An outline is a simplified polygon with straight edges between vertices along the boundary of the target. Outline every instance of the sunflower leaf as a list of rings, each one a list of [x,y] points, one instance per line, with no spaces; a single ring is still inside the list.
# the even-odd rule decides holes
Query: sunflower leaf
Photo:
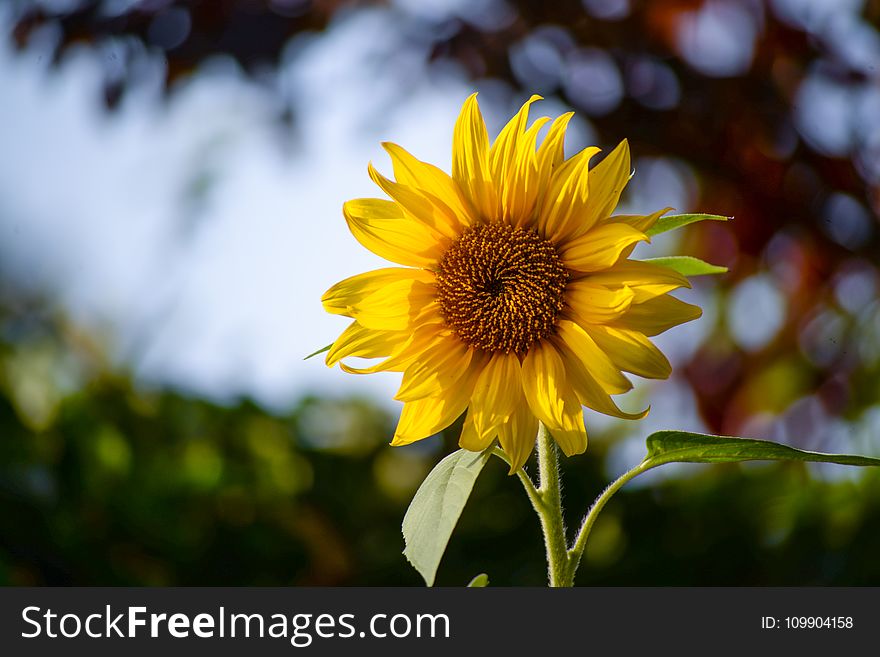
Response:
[[[319,349],[308,355],[303,358],[303,360],[307,360],[328,351],[332,348],[333,344],[332,342],[324,347]]]
[[[487,573],[482,573],[477,575],[468,583],[467,588],[478,588],[487,587],[489,584],[489,579]]]
[[[677,229],[693,223],[709,220],[710,221],[727,221],[733,218],[721,215],[704,214],[681,214],[677,215],[671,215],[659,218],[652,228],[647,230],[646,234],[650,237],[669,231]]]
[[[648,453],[644,464],[653,467],[674,462],[705,463],[718,463],[757,460],[792,460],[831,463],[856,466],[880,466],[880,458],[841,454],[834,454],[806,451],[769,441],[736,437],[720,436],[671,430],[653,433],[646,439]]]
[[[669,256],[663,257],[647,259],[643,261],[669,268],[685,276],[691,276],[726,273],[728,269],[727,267],[710,264],[697,258],[689,256]]]
[[[477,453],[462,449],[446,457],[436,465],[419,487],[403,519],[402,530],[406,546],[403,553],[416,570],[421,574],[428,586],[433,586],[436,572],[454,528],[469,497],[477,477],[490,457],[490,452]]]

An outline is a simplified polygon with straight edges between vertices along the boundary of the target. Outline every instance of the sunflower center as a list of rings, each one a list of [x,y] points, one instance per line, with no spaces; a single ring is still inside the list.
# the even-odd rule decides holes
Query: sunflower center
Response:
[[[489,223],[466,229],[457,241],[452,244],[441,261],[437,279],[438,300],[446,322],[467,345],[489,351],[525,353],[533,343],[553,333],[557,315],[563,306],[563,292],[568,280],[568,272],[561,262],[554,245],[533,231],[497,223]]]

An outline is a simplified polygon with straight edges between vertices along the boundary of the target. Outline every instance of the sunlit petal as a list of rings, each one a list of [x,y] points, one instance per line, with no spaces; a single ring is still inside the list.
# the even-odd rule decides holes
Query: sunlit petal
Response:
[[[566,375],[566,368],[560,355],[551,343],[545,341],[536,343],[523,360],[523,388],[528,405],[534,415],[545,424],[560,447],[567,456],[582,452],[586,449],[587,439],[581,404]]]
[[[614,265],[621,257],[624,251],[629,247],[640,241],[647,241],[648,237],[642,232],[628,225],[621,223],[600,225],[595,227],[579,237],[565,243],[560,252],[563,261],[568,268],[581,272],[594,272],[606,269]]]
[[[631,306],[626,313],[612,322],[614,326],[639,332],[649,337],[657,335],[673,327],[699,318],[702,314],[702,310],[697,306],[686,303],[669,295],[662,295],[644,302]]]
[[[609,357],[585,330],[576,323],[567,320],[563,320],[558,323],[558,335],[568,348],[606,392],[610,394],[618,394],[626,392],[632,388],[632,384],[622,373]]]
[[[628,311],[635,296],[629,287],[611,288],[594,284],[588,279],[571,282],[566,291],[566,297],[571,317],[581,324],[604,324],[619,318]]]
[[[465,410],[484,361],[480,359],[474,359],[466,369],[461,372],[456,382],[445,389],[441,395],[414,400],[405,403],[391,444],[396,446],[409,444],[433,435],[452,424]]]
[[[448,245],[438,238],[437,233],[422,223],[406,216],[397,203],[378,199],[357,199],[346,202],[343,207],[343,213],[347,221],[349,229],[357,240],[368,249],[381,257],[399,264],[417,267],[435,267]]]
[[[495,184],[491,176],[489,164],[489,140],[485,124],[476,99],[476,94],[472,94],[465,102],[454,128],[452,163],[452,177],[464,194],[470,201],[480,220],[489,221],[497,217],[499,207]]]

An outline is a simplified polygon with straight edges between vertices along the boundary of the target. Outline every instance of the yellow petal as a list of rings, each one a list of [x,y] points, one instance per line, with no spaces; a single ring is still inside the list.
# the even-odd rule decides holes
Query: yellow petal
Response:
[[[462,223],[456,214],[444,203],[435,197],[432,198],[417,188],[391,181],[376,170],[372,163],[368,163],[368,172],[372,180],[401,207],[406,217],[422,223],[430,229],[438,242],[442,237],[452,241],[459,235],[462,229]]]
[[[583,366],[596,380],[600,384],[604,391],[610,394],[618,394],[632,390],[632,384],[586,331],[575,323],[568,320],[560,320],[557,324],[558,338],[562,340],[568,348],[580,361]]]
[[[391,332],[366,329],[354,321],[349,326],[334,342],[327,354],[325,362],[330,368],[342,359],[348,357],[373,358],[390,356],[395,347],[398,347],[406,341],[407,335],[402,332]]]
[[[446,245],[439,240],[437,233],[424,224],[406,215],[395,202],[378,199],[356,199],[344,203],[343,212],[350,230],[356,239],[364,246],[379,256],[396,263],[416,267],[435,267],[445,251]]]
[[[549,185],[554,170],[564,162],[564,136],[570,119],[574,116],[574,112],[567,112],[553,121],[546,136],[537,152],[537,162],[538,176],[543,190]]]
[[[496,180],[501,180],[511,168],[516,156],[517,144],[518,139],[524,134],[528,120],[528,114],[531,104],[543,98],[537,95],[532,95],[521,107],[517,114],[510,120],[500,132],[489,152],[490,171]]]
[[[575,227],[590,228],[582,224],[587,214],[589,189],[588,184],[588,168],[590,159],[600,150],[595,147],[588,147],[563,163],[555,169],[537,212],[536,226],[540,234],[557,244],[564,243],[575,231]]]
[[[586,449],[586,435],[581,404],[574,390],[567,380],[566,369],[560,356],[553,345],[547,341],[541,341],[531,347],[522,364],[524,394],[529,407],[534,415],[545,424],[567,457],[582,452]]]
[[[491,148],[489,154],[489,164],[491,175],[496,184],[498,196],[501,201],[501,218],[520,226],[530,215],[537,197],[537,182],[536,178],[537,164],[535,152],[537,133],[544,121],[539,119],[527,132],[528,111],[532,103],[542,98],[534,94],[501,131]]]
[[[529,409],[523,395],[521,367],[518,357],[513,354],[495,353],[478,378],[472,397],[468,413],[459,442],[461,447],[475,451],[487,448],[496,436],[511,462],[511,473],[515,472],[527,459],[534,445],[537,429],[537,420]]]
[[[555,428],[549,430],[552,437],[566,456],[572,456],[583,453],[586,449],[588,442],[588,437],[583,422],[583,416],[581,411],[581,426],[570,429]]]
[[[599,285],[613,289],[627,287],[633,292],[633,304],[640,303],[679,288],[690,288],[691,285],[687,278],[671,269],[658,265],[640,261],[627,260],[616,263],[613,267],[606,270],[593,273],[583,279],[588,284]]]
[[[644,335],[636,331],[620,329],[609,326],[593,325],[585,328],[601,350],[606,353],[615,366],[622,370],[650,379],[666,379],[671,373],[671,365],[662,352]]]
[[[435,300],[436,288],[433,284],[414,278],[391,281],[350,306],[350,315],[366,328],[381,330],[400,331],[414,328],[416,318],[426,306]]]
[[[513,353],[495,352],[478,377],[471,400],[470,411],[476,430],[481,438],[496,435],[498,427],[512,416],[518,402],[522,401],[522,370],[518,357]]]
[[[697,306],[686,303],[668,295],[662,295],[644,302],[632,305],[627,312],[613,322],[615,327],[637,331],[647,336],[654,336],[680,324],[699,318],[702,314],[702,310]]]
[[[646,215],[614,215],[601,220],[600,223],[614,224],[621,223],[626,224],[642,232],[646,232],[655,225],[659,217],[674,209],[670,207],[667,207],[654,213]]]
[[[643,232],[623,223],[613,224],[598,225],[579,237],[565,243],[561,250],[560,255],[567,268],[582,272],[592,272],[607,269],[616,263],[621,257],[626,248],[640,241],[650,241]]]
[[[629,309],[634,297],[633,292],[627,287],[622,287],[615,289],[593,284],[589,278],[570,282],[565,288],[565,296],[571,316],[580,324],[604,324],[620,317]]]
[[[412,319],[412,327],[419,327],[428,324],[445,324],[445,320],[441,311],[440,303],[434,300],[426,304],[418,314]]]
[[[418,359],[420,355],[432,347],[435,343],[448,339],[453,333],[440,325],[429,324],[421,326],[410,332],[402,332],[405,336],[393,349],[385,360],[371,366],[363,368],[355,368],[340,361],[340,368],[345,372],[357,374],[366,374],[384,371],[404,371]]]
[[[504,216],[516,227],[524,227],[534,221],[534,212],[541,189],[541,181],[538,175],[536,155],[536,145],[538,132],[549,120],[548,116],[536,119],[526,132],[519,140],[517,146],[517,151],[513,170],[509,174],[507,186],[505,187],[502,202]]]
[[[491,176],[488,157],[489,143],[486,127],[477,102],[476,94],[472,94],[465,102],[454,127],[452,161],[452,176],[478,215],[477,220],[490,221],[497,219],[498,211],[498,201],[496,191]]]
[[[321,298],[324,309],[327,313],[352,316],[352,310],[354,306],[370,295],[390,284],[405,281],[417,280],[429,284],[434,282],[435,276],[432,272],[409,268],[384,268],[363,273],[347,278],[331,287]]]
[[[592,409],[604,414],[625,419],[640,419],[648,414],[649,409],[634,414],[622,411],[615,403],[595,378],[584,366],[579,358],[564,343],[559,345],[563,360],[568,384],[573,388],[580,403]]]
[[[462,432],[459,439],[459,446],[464,449],[477,452],[481,452],[491,445],[496,436],[492,435],[481,437],[476,430],[474,424],[471,410],[470,409],[464,422]]]
[[[601,220],[611,215],[619,200],[620,196],[632,173],[628,143],[626,138],[598,164],[590,170],[588,178],[589,195],[590,199],[582,222],[575,233],[575,237]]]
[[[430,436],[449,426],[462,414],[467,406],[478,375],[486,360],[474,357],[468,367],[460,373],[459,379],[439,396],[405,402],[392,443],[393,446],[405,445]]]
[[[457,380],[470,363],[473,355],[473,350],[451,334],[447,339],[439,340],[424,351],[405,371],[401,385],[394,398],[401,401],[409,401],[442,394],[451,385]]]
[[[395,177],[397,182],[421,194],[436,207],[448,225],[455,229],[457,235],[464,227],[474,223],[474,212],[453,179],[438,167],[417,159],[400,146],[389,142],[383,142],[383,146],[391,158]]]
[[[522,467],[529,457],[535,445],[538,425],[538,421],[529,408],[523,397],[521,401],[516,405],[516,409],[511,417],[499,427],[498,432],[499,443],[511,462],[510,467],[510,475]]]

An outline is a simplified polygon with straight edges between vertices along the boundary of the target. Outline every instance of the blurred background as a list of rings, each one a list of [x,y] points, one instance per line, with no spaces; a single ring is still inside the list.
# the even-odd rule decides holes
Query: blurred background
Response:
[[[10,0],[0,4],[0,582],[7,585],[420,585],[401,553],[400,520],[421,478],[455,445],[458,427],[404,449],[387,447],[398,412],[395,375],[351,376],[302,357],[333,340],[345,324],[321,311],[319,295],[335,281],[382,264],[348,234],[339,208],[346,198],[381,195],[365,175],[368,160],[391,170],[378,142],[388,139],[449,170],[452,125],[463,99],[476,89],[492,135],[532,92],[545,96],[532,115],[577,111],[565,148],[631,142],[636,173],[624,198],[624,211],[649,212],[664,206],[736,216],[662,236],[636,256],[689,253],[731,268],[680,296],[704,307],[704,317],[658,340],[676,368],[670,381],[638,384],[623,406],[652,403],[652,415],[637,424],[588,413],[588,454],[564,462],[566,504],[572,526],[608,480],[642,458],[646,434],[662,427],[771,438],[800,448],[880,456],[880,6],[878,0],[558,0],[390,0],[375,3],[322,0]],[[760,464],[668,467],[634,483],[611,503],[597,525],[578,582],[587,585],[880,585],[880,474],[841,466]],[[460,586],[482,571],[497,585],[543,585],[545,569],[539,527],[517,482],[495,461],[481,477],[439,570],[437,584]]]

